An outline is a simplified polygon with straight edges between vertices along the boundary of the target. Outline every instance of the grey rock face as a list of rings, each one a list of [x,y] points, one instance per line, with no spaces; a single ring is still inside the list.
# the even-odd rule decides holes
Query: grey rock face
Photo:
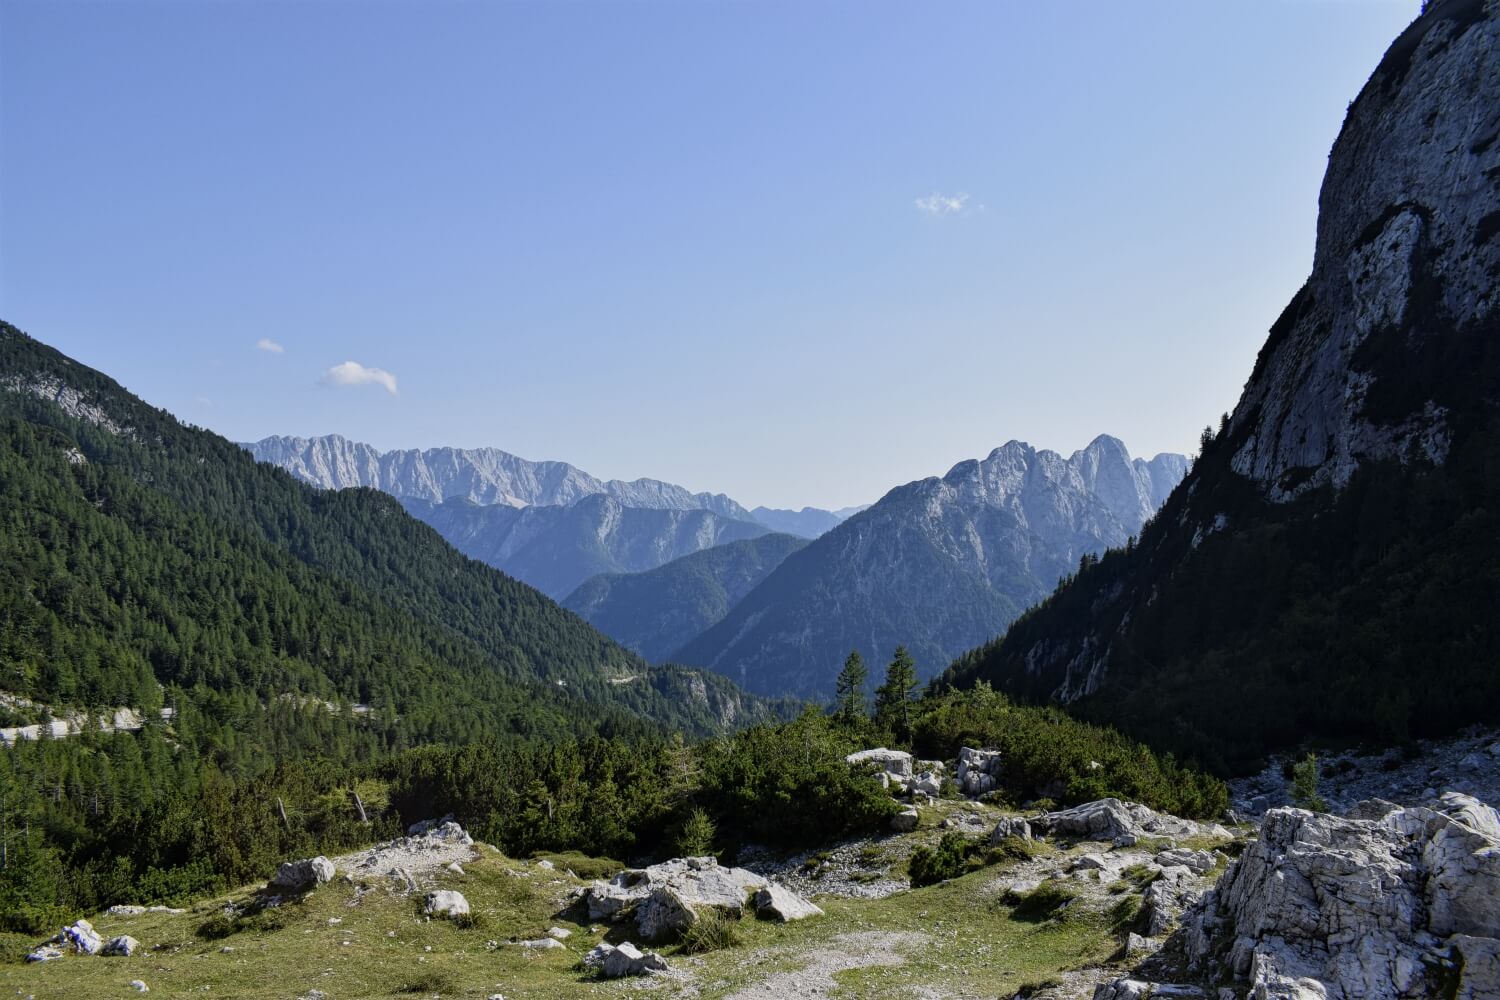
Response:
[[[881,747],[857,752],[847,756],[846,761],[851,767],[862,768],[869,768],[902,778],[910,778],[913,773],[913,758],[909,752]]]
[[[1013,440],[981,460],[959,463],[945,476],[903,485],[790,556],[717,623],[674,653],[674,661],[715,669],[755,692],[823,695],[831,691],[839,666],[851,649],[859,649],[869,663],[884,662],[898,643],[908,646],[922,676],[930,676],[968,648],[992,638],[1027,607],[1051,593],[1060,577],[1076,570],[1082,556],[1127,543],[1186,469],[1186,458],[1163,455],[1149,462],[1133,460],[1119,440],[1103,435],[1069,458]]]
[[[1496,304],[1500,241],[1488,237],[1483,222],[1495,209],[1494,170],[1500,163],[1500,82],[1492,63],[1500,27],[1471,0],[1438,4],[1400,38],[1351,109],[1331,156],[1322,194],[1313,275],[1276,326],[1231,421],[1232,430],[1250,432],[1232,461],[1235,470],[1260,482],[1271,499],[1287,500],[1317,485],[1343,485],[1361,463],[1380,459],[1442,463],[1448,448],[1447,412],[1439,403],[1418,401],[1404,412],[1383,412],[1368,405],[1377,380],[1408,377],[1404,372],[1373,373],[1361,363],[1360,350],[1373,335],[1405,327],[1416,287],[1435,282],[1437,299],[1423,306],[1446,319],[1446,336],[1492,312]]]
[[[1467,796],[1449,792],[1440,809],[1413,807],[1393,810],[1377,820],[1344,819],[1285,807],[1267,812],[1259,838],[1183,919],[1186,956],[1208,975],[1231,974],[1258,996],[1325,996],[1330,1000],[1400,1000],[1431,995],[1445,968],[1457,979],[1461,996],[1493,996],[1500,985],[1494,958],[1500,945],[1500,814]]]
[[[606,495],[629,507],[678,510],[707,510],[731,519],[752,521],[750,513],[723,494],[693,493],[682,487],[651,479],[601,481],[564,462],[526,460],[494,448],[465,449],[443,448],[382,452],[369,445],[348,440],[337,434],[313,438],[273,436],[244,446],[259,460],[276,464],[309,484],[330,489],[372,487],[399,497],[438,503],[459,498],[479,505],[538,506],[568,506],[590,495]]]
[[[963,795],[978,797],[996,788],[1003,763],[1002,754],[999,750],[964,747],[960,749],[956,772],[956,780]]]

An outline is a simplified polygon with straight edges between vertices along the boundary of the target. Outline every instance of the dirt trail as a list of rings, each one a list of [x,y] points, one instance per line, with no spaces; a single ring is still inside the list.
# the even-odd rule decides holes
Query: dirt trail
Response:
[[[859,968],[902,965],[905,960],[904,951],[930,942],[929,936],[920,933],[868,931],[839,935],[820,947],[801,954],[807,962],[797,970],[773,974],[762,981],[733,994],[725,1000],[821,1000],[837,989],[834,973]]]

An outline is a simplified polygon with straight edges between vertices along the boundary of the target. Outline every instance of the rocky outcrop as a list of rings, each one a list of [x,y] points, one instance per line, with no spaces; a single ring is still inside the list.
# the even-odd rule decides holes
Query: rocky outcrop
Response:
[[[990,838],[991,844],[998,844],[1009,838],[1016,838],[1026,841],[1032,840],[1033,836],[1031,825],[1027,820],[1021,817],[1002,817],[996,824],[991,833]]]
[[[324,856],[311,858],[281,863],[270,884],[277,888],[298,891],[307,889],[329,882],[335,874],[335,865]]]
[[[964,651],[986,640],[1054,589],[1059,578],[1077,570],[1081,557],[1126,544],[1186,470],[1182,456],[1161,456],[1149,462],[1134,460],[1119,440],[1103,435],[1069,457],[1012,440],[983,459],[959,463],[945,475],[894,488],[872,507],[842,523],[785,560],[719,622],[672,654],[673,661],[715,669],[755,692],[823,696],[832,692],[839,666],[854,648],[870,662],[881,663],[899,643],[908,646],[922,677],[930,677]]]
[[[889,749],[882,747],[857,752],[849,755],[845,759],[850,766],[858,768],[867,768],[903,779],[909,779],[913,773],[913,757],[909,752]]]
[[[1003,756],[999,750],[962,747],[959,753],[956,770],[956,778],[961,794],[976,798],[996,789],[1003,766]]]
[[[1255,996],[1339,1000],[1404,1000],[1435,995],[1444,981],[1460,996],[1500,996],[1500,970],[1493,961],[1500,946],[1500,814],[1469,797],[1450,792],[1440,808],[1396,808],[1377,819],[1346,819],[1284,807],[1266,813],[1260,836],[1183,919],[1182,944],[1191,966],[1210,978],[1227,975],[1246,985]]]
[[[712,856],[675,859],[642,869],[625,870],[607,881],[596,881],[581,892],[580,901],[590,920],[633,919],[642,937],[649,941],[667,938],[690,927],[711,909],[736,919],[743,914],[750,894],[771,888],[768,880],[745,869],[721,866]]]
[[[914,807],[907,807],[902,809],[891,818],[889,825],[891,830],[898,833],[906,833],[916,830],[920,822],[920,812]]]
[[[1180,838],[1199,835],[1206,832],[1229,838],[1229,832],[1221,827],[1202,827],[1198,823],[1155,811],[1141,804],[1124,802],[1116,798],[1107,798],[1032,818],[1030,824],[1033,831],[1046,836],[1056,836],[1131,844],[1148,837]]]

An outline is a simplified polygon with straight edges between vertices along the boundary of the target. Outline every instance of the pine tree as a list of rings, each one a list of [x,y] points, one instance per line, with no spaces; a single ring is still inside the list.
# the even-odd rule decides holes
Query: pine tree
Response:
[[[905,646],[901,645],[896,648],[893,658],[887,669],[885,682],[876,691],[875,711],[877,723],[897,733],[901,742],[909,744],[911,737],[910,703],[918,685],[915,663]]]
[[[868,677],[868,669],[859,651],[854,649],[848,656],[836,682],[836,715],[839,721],[847,725],[852,725],[867,718],[867,710],[865,697],[865,688]]]

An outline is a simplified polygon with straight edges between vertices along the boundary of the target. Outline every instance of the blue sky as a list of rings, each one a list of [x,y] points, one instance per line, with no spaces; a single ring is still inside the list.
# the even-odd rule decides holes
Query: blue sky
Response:
[[[1070,3],[704,2],[644,3],[78,2],[0,2],[0,315],[185,418],[234,438],[337,432],[385,447],[494,445],[530,458],[568,460],[601,477],[657,477],[774,506],[855,504],[1015,438],[1067,452],[1108,431],[1139,454],[1192,449],[1200,429],[1233,405],[1269,325],[1309,271],[1320,178],[1346,107],[1419,0],[1204,0]]]

